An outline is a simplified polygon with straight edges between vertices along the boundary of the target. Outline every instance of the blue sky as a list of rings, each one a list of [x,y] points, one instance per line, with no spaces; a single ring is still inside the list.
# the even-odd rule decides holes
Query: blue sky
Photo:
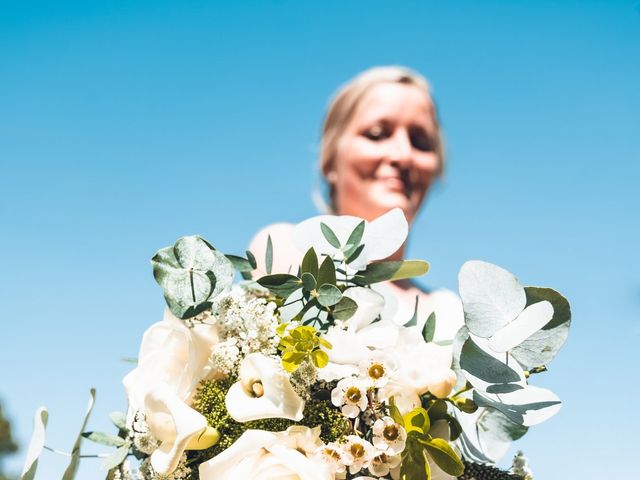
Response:
[[[32,414],[41,403],[50,407],[49,446],[70,450],[92,385],[98,388],[98,400],[90,428],[108,429],[107,412],[126,409],[121,379],[131,367],[119,359],[136,356],[142,332],[162,316],[163,300],[147,262],[154,252],[183,235],[200,233],[226,253],[240,253],[258,228],[276,221],[298,221],[316,213],[309,194],[318,180],[315,167],[319,127],[328,99],[337,86],[368,66],[403,63],[425,74],[432,82],[447,140],[450,162],[445,180],[435,189],[414,228],[409,253],[433,264],[424,285],[456,289],[456,273],[466,259],[492,261],[516,273],[524,284],[553,286],[572,300],[574,320],[568,344],[537,384],[553,389],[565,402],[561,413],[519,441],[540,479],[621,477],[634,457],[638,364],[633,350],[640,339],[640,256],[638,252],[640,193],[640,15],[637,1],[355,1],[153,2],[64,2],[3,1],[0,5],[0,245],[2,251],[0,361],[3,368],[0,397],[23,449],[5,465],[19,471],[30,434]],[[60,458],[44,453],[40,473],[58,476],[65,466]],[[86,460],[78,479],[95,479],[99,461]]]

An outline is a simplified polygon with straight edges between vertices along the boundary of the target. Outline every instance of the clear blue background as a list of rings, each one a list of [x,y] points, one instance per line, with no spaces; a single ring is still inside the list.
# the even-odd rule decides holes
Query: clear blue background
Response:
[[[90,428],[108,430],[107,412],[127,407],[120,380],[132,366],[119,359],[136,356],[142,332],[161,317],[164,302],[147,262],[155,251],[185,234],[200,233],[225,252],[239,254],[258,228],[276,221],[298,221],[316,213],[309,193],[315,185],[319,127],[327,101],[337,86],[365,68],[380,64],[406,64],[430,77],[439,104],[450,156],[446,180],[434,191],[414,229],[409,254],[433,263],[425,285],[455,289],[457,269],[468,259],[485,259],[515,272],[525,284],[551,286],[563,292],[573,303],[574,322],[568,344],[537,384],[553,389],[565,402],[561,413],[519,441],[539,479],[620,478],[634,468],[639,388],[635,348],[640,338],[639,216],[640,144],[640,17],[637,1],[322,1],[208,2],[204,1],[88,2],[22,0],[0,2],[0,320],[0,396],[22,448],[6,465],[12,472],[20,469],[31,430],[32,413],[43,403],[51,409],[47,444],[69,451],[92,385],[98,388],[98,400]],[[63,460],[45,451],[39,478],[60,478]],[[98,460],[85,461],[78,479],[97,479]]]

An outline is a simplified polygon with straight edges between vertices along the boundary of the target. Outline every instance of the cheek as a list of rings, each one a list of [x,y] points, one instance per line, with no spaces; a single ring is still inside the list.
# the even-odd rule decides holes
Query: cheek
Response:
[[[415,159],[413,171],[415,175],[414,180],[415,183],[424,188],[428,187],[434,180],[439,170],[440,164],[439,166],[440,161],[435,153],[424,153]]]
[[[370,141],[356,137],[356,138],[345,139],[341,144],[337,152],[337,156],[336,169],[339,176],[344,179],[358,180],[366,180],[373,177],[379,164],[379,155],[375,147],[371,145]]]

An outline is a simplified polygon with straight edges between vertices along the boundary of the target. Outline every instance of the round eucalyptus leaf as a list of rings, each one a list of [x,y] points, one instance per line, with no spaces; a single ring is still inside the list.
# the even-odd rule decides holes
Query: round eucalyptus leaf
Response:
[[[324,283],[318,290],[318,301],[322,306],[326,307],[330,307],[337,304],[342,298],[342,293],[339,288],[334,285],[328,283]]]
[[[480,261],[469,261],[463,265],[458,275],[459,289],[464,308],[465,322],[472,334],[482,337],[489,337],[507,324],[515,319],[525,307],[526,303],[525,291],[513,274],[496,265]]]
[[[553,308],[550,302],[546,301],[541,301],[525,308],[516,319],[494,333],[489,342],[489,347],[496,352],[506,352],[514,348],[539,330],[551,320],[553,316]]]
[[[549,390],[542,388],[529,385],[522,389],[500,395],[481,392],[475,389],[473,393],[473,400],[480,406],[491,407],[500,411],[512,421],[520,425],[527,427],[540,423],[548,419],[557,413],[561,407],[561,401],[554,393]]]
[[[317,285],[316,280],[313,274],[308,272],[304,272],[301,276],[301,281],[302,279],[304,289],[307,291],[311,291],[315,289]]]
[[[505,415],[498,410],[491,408],[485,408],[479,417],[477,423],[479,434],[484,444],[489,440],[495,440],[501,442],[511,442],[517,440],[526,434],[529,428],[512,421]]]
[[[487,345],[488,341],[481,338],[469,336],[462,345],[459,358],[460,367],[468,381],[477,389],[494,393],[505,393],[524,388],[526,384],[524,372],[517,362],[506,353],[500,354],[491,350]]]
[[[538,287],[525,287],[528,306],[545,300],[551,303],[553,307],[553,317],[546,325],[513,349],[511,353],[518,362],[526,368],[532,368],[537,366],[546,365],[551,362],[566,341],[569,333],[571,321],[571,312],[570,305],[566,298],[553,289]]]

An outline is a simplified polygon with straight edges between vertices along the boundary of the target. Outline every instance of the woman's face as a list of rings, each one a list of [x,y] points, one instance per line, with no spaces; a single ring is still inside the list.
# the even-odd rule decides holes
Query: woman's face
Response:
[[[396,83],[383,83],[374,87],[364,96],[351,121],[337,142],[335,161],[327,175],[328,180],[334,187],[334,202],[338,214],[358,216],[368,220],[374,219],[395,207],[402,208],[409,223],[414,219],[428,189],[438,174],[440,161],[436,153],[437,133],[432,102],[423,90],[415,86]]]

